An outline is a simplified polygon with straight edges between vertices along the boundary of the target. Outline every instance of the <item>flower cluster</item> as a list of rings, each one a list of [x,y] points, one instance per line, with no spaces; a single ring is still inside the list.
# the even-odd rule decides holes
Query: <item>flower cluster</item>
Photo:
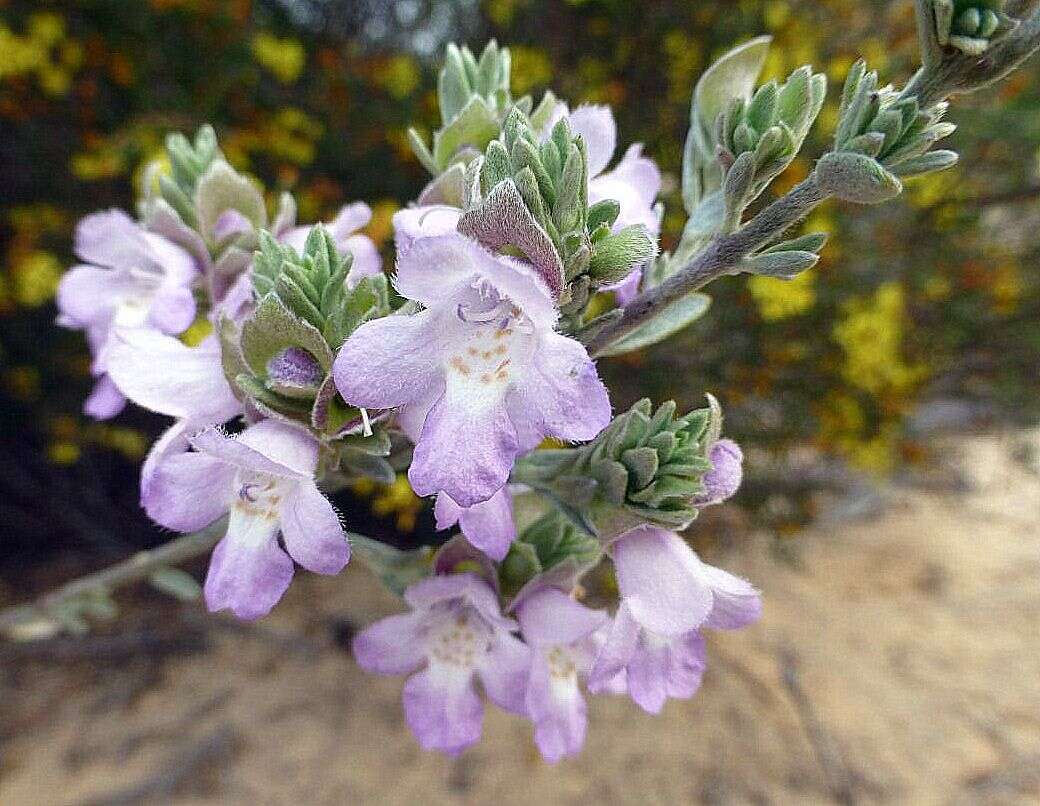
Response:
[[[706,297],[689,293],[646,307],[699,248],[739,228],[744,210],[792,159],[821,106],[826,81],[807,67],[751,93],[766,45],[759,39],[722,59],[696,89],[685,198],[692,218],[675,255],[659,254],[661,173],[635,144],[611,167],[619,137],[609,108],[510,95],[510,53],[492,43],[479,56],[451,45],[438,86],[443,121],[430,146],[414,131],[410,142],[432,177],[414,203],[394,217],[396,254],[392,274],[384,273],[375,245],[359,232],[371,215],[365,204],[350,204],[330,223],[298,227],[293,197],[272,200],[227,161],[212,129],[167,139],[165,166],[148,169],[137,219],[113,210],[81,221],[75,245],[83,264],[68,271],[59,290],[60,323],[87,332],[98,382],[85,411],[98,418],[115,416],[128,400],[175,421],[151,449],[141,475],[141,504],[155,523],[178,532],[221,528],[203,589],[208,607],[251,620],[268,614],[288,588],[296,567],[336,575],[356,552],[412,609],[378,622],[358,635],[354,651],[361,666],[379,674],[410,674],[403,693],[407,721],[424,747],[456,754],[479,739],[483,706],[478,683],[492,703],[530,719],[541,754],[551,762],[580,751],[586,732],[585,691],[627,694],[649,713],[696,692],[706,665],[704,629],[736,629],[757,620],[761,604],[753,586],[701,561],[680,535],[704,508],[732,497],[741,483],[743,457],[737,444],[722,438],[722,410],[711,395],[705,408],[678,415],[675,404],[641,401],[616,417],[592,357],[628,352],[665,339],[705,312]],[[877,78],[858,67],[846,88],[841,151],[821,163],[819,183],[872,185],[882,171],[900,166],[885,144],[919,158],[945,130],[936,111],[873,93]],[[346,529],[327,495],[364,477],[390,483],[403,468],[415,493],[433,499],[437,530],[461,529],[434,554],[399,552]],[[823,239],[809,236],[791,242],[752,242],[734,259],[737,270],[791,277],[814,263]],[[581,580],[597,566],[616,580],[615,605],[597,609],[583,603]]]

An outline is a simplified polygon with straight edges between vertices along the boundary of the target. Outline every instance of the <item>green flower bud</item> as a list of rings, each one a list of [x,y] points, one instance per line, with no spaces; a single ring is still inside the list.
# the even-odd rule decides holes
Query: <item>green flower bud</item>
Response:
[[[389,313],[387,281],[383,275],[363,279],[351,290],[345,283],[353,259],[349,253],[341,256],[324,226],[313,227],[301,256],[262,231],[260,249],[254,257],[253,285],[258,305],[238,329],[229,319],[221,323],[220,332],[224,369],[231,385],[265,414],[308,426],[320,437],[340,438],[363,422],[361,412],[347,405],[339,396],[331,376],[333,355],[350,333],[367,320]],[[386,468],[379,467],[380,479],[387,476]]]
[[[574,522],[603,524],[629,521],[647,521],[671,528],[684,528],[698,514],[693,502],[702,489],[701,478],[712,467],[706,456],[711,435],[715,430],[712,409],[697,410],[681,417],[675,417],[676,404],[669,402],[654,411],[649,400],[642,400],[625,413],[620,415],[592,442],[578,448],[534,452],[519,462],[514,472],[514,481],[525,483],[558,503]]]

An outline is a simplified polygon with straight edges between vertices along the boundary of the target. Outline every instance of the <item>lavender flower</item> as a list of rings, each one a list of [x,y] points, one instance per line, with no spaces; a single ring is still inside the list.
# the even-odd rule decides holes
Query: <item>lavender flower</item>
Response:
[[[454,756],[480,739],[484,706],[474,684],[479,677],[489,698],[500,707],[518,714],[524,711],[523,685],[530,660],[529,649],[513,635],[517,623],[501,614],[497,595],[490,583],[473,573],[436,575],[411,585],[403,595],[413,612],[381,619],[356,636],[353,647],[355,657],[362,668],[381,675],[411,674],[403,689],[403,701],[407,723],[425,749],[436,749]]]
[[[142,501],[150,517],[161,525],[182,532],[196,531],[229,512],[227,533],[214,550],[204,588],[206,602],[211,612],[229,608],[237,617],[250,620],[266,615],[286,591],[294,572],[293,560],[314,573],[337,574],[349,561],[350,547],[335,510],[320,492],[313,479],[318,457],[318,443],[303,431],[270,419],[251,426],[237,437],[230,437],[211,427],[189,439],[194,452],[173,452],[158,459]],[[279,532],[284,540],[285,551],[278,544]]]
[[[241,413],[241,407],[222,370],[220,346],[215,337],[209,336],[196,347],[189,347],[177,339],[152,330],[140,328],[118,331],[112,335],[107,358],[109,375],[122,394],[142,408],[202,426],[220,424]]]
[[[417,239],[448,234],[456,231],[462,213],[461,209],[442,204],[428,205],[421,204],[397,211],[392,218],[395,246],[399,256],[407,251]]]
[[[590,675],[590,688],[595,691],[606,689],[623,670],[630,695],[639,706],[651,713],[659,713],[668,698],[689,698],[698,690],[706,663],[704,641],[699,632],[700,628],[735,629],[751,624],[761,616],[760,596],[750,584],[722,570],[703,563],[679,535],[646,524],[626,533],[611,547],[622,599],[610,632]]]
[[[587,724],[587,712],[585,700],[580,688],[580,680],[588,675],[597,653],[597,633],[608,624],[609,618],[604,611],[590,609],[556,588],[544,587],[524,597],[515,606],[523,638],[531,649],[531,661],[526,685],[525,702],[528,715],[535,725],[535,741],[545,759],[551,763],[579,752],[584,744]]]
[[[566,440],[591,440],[610,420],[609,398],[583,345],[554,331],[558,314],[549,291],[532,266],[509,257],[494,255],[460,234],[418,239],[399,260],[396,287],[403,296],[421,303],[425,309],[411,316],[388,316],[362,325],[345,343],[334,364],[335,381],[345,400],[353,405],[379,409],[400,408],[418,436],[409,478],[414,490],[422,496],[443,491],[465,508],[487,500],[506,483],[516,456],[537,446],[547,435]]]
[[[125,398],[107,376],[108,353],[113,334],[119,329],[148,327],[167,334],[180,334],[193,322],[197,307],[190,287],[198,274],[198,267],[188,252],[161,236],[148,231],[120,210],[112,210],[89,215],[78,223],[75,238],[75,253],[85,264],[75,266],[66,273],[58,288],[59,323],[67,327],[85,330],[94,358],[92,372],[98,381],[84,408],[86,413],[100,420],[115,416],[125,406]]]
[[[440,530],[448,529],[457,523],[470,543],[496,561],[504,559],[517,535],[516,527],[513,518],[511,495],[504,486],[487,500],[468,507],[460,507],[445,491],[438,494],[435,507],[436,527]]]
[[[712,468],[702,479],[704,490],[696,498],[694,502],[695,506],[704,507],[721,503],[734,495],[741,486],[743,453],[736,443],[728,439],[719,439],[709,450],[708,457],[712,463]]]

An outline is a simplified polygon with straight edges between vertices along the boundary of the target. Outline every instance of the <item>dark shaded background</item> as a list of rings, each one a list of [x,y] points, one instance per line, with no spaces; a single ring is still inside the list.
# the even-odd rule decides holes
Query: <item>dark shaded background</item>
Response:
[[[45,567],[82,568],[103,565],[165,538],[137,509],[137,467],[162,421],[131,409],[111,423],[92,423],[78,412],[91,383],[82,335],[54,327],[53,288],[71,259],[71,233],[78,217],[109,205],[131,209],[140,166],[160,152],[163,133],[213,123],[232,162],[264,180],[270,192],[294,190],[303,220],[319,220],[347,201],[363,198],[376,210],[369,234],[386,247],[391,212],[415,195],[427,178],[406,145],[405,128],[413,122],[428,130],[436,121],[435,74],[443,44],[452,38],[478,48],[492,35],[513,49],[515,93],[553,91],[571,102],[610,103],[618,119],[622,143],[641,141],[666,172],[666,246],[683,225],[676,187],[690,91],[701,70],[727,47],[764,31],[778,40],[766,72],[778,77],[809,60],[831,78],[830,100],[802,156],[775,185],[781,191],[803,176],[834,126],[836,85],[861,53],[888,81],[904,82],[915,59],[912,3],[850,0],[706,2],[475,0],[328,0],[189,0],[0,2],[0,525],[0,598],[19,598],[53,578]],[[949,143],[964,156],[956,170],[916,182],[898,202],[875,209],[824,207],[808,224],[834,233],[819,269],[793,284],[736,277],[714,284],[712,312],[678,340],[602,366],[619,408],[644,395],[696,405],[707,389],[723,398],[731,434],[750,448],[751,477],[741,500],[756,517],[782,533],[812,517],[811,487],[860,472],[880,476],[929,466],[928,435],[938,427],[962,429],[981,418],[1018,421],[1036,417],[1040,368],[1040,289],[1036,241],[1040,94],[1035,63],[996,89],[958,103],[951,116],[961,126]],[[363,490],[343,507],[372,522],[367,531],[407,541],[425,538],[427,525],[406,488]]]

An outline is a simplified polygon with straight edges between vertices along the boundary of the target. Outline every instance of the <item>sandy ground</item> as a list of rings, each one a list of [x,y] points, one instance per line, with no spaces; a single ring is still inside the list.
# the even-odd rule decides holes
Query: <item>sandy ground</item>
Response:
[[[353,624],[361,625],[397,606],[359,566],[337,580],[302,578],[270,619],[254,629],[208,620],[191,607],[164,611],[157,640],[135,648],[141,614],[127,611],[112,637],[97,638],[89,655],[62,644],[43,657],[7,656],[0,680],[0,802],[6,806],[137,803],[308,804],[620,804],[749,803],[1036,804],[1040,795],[1040,474],[1009,458],[1024,442],[1021,434],[974,438],[951,453],[968,483],[962,492],[897,489],[883,515],[871,520],[821,523],[796,539],[782,557],[764,536],[709,558],[757,582],[767,605],[762,623],[739,634],[717,634],[710,640],[710,668],[699,696],[689,702],[671,702],[661,717],[648,717],[626,700],[601,697],[592,703],[590,736],[583,756],[551,768],[541,763],[531,744],[529,727],[516,717],[488,711],[482,744],[455,760],[420,752],[402,723],[399,680],[374,678],[359,671],[344,648]]]

